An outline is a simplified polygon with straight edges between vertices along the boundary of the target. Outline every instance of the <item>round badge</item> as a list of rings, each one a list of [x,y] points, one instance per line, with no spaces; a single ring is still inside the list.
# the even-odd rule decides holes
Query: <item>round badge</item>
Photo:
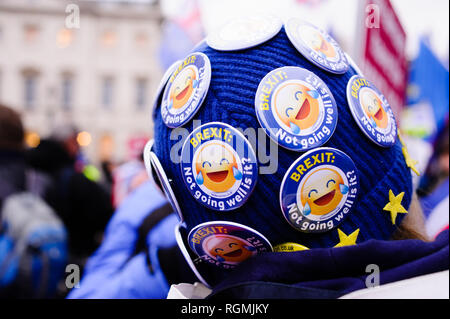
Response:
[[[176,61],[167,69],[162,78],[155,93],[153,102],[152,106],[153,112],[156,110],[158,101],[159,101],[160,96],[169,78],[175,69],[176,67],[180,62],[181,61]]]
[[[188,237],[185,223],[181,222],[175,226],[175,238],[178,246],[181,252],[187,263],[197,278],[207,287],[211,287],[212,285],[208,283],[207,273],[202,275],[201,272],[201,266],[196,265],[195,260],[197,257],[192,251],[188,249],[187,238]]]
[[[214,32],[211,33],[207,38],[207,43],[211,48],[222,51],[229,51],[245,49],[253,47],[267,41],[273,37],[281,30],[282,22],[278,17],[270,16],[265,16],[242,18],[238,18],[230,21]]]
[[[338,114],[336,102],[331,92],[323,81],[311,71],[297,67],[283,67],[272,71],[265,76],[260,83],[255,98],[255,109],[260,124],[271,138],[281,146],[294,151],[304,151],[321,146],[329,140],[337,126]]]
[[[331,36],[324,31],[309,23],[292,17],[285,25],[287,36],[296,49],[306,58],[311,62],[321,68],[331,73],[338,74],[346,73],[349,68],[349,65],[346,57],[339,45]]]
[[[306,233],[322,233],[333,229],[338,226],[349,213],[354,205],[358,191],[358,172],[352,160],[344,153],[338,150],[330,148],[318,148],[304,154],[289,168],[281,184],[280,195],[281,210],[288,223],[297,230]]]
[[[180,220],[183,221],[183,216],[177,200],[171,186],[168,178],[157,156],[152,150],[152,148],[155,140],[151,139],[146,145],[144,149],[143,155],[144,159],[144,164],[148,175],[163,192],[174,210],[177,214]]]
[[[220,221],[214,221],[201,224],[192,229],[188,236],[188,241],[191,248],[202,260],[221,268],[226,269],[230,269],[247,259],[259,253],[272,251],[272,247],[269,241],[261,234],[252,228],[236,223]]]
[[[391,147],[396,144],[397,132],[397,124],[392,110],[388,102],[382,93],[368,80],[358,75],[354,75],[350,80],[347,86],[347,98],[351,112],[357,124],[368,138],[381,147]]]
[[[180,62],[171,75],[164,91],[161,109],[161,113],[164,123],[171,128],[175,128],[184,125],[194,116],[201,106],[207,94],[209,88],[211,77],[211,67],[209,59],[205,54],[196,52],[190,55],[187,58]]]
[[[189,136],[183,145],[181,157],[181,173],[187,187],[196,200],[208,208],[219,211],[226,211],[235,209],[243,205],[250,196],[257,182],[258,169],[256,156],[251,146],[245,137],[238,131],[229,125],[217,122],[212,122],[196,128]]]

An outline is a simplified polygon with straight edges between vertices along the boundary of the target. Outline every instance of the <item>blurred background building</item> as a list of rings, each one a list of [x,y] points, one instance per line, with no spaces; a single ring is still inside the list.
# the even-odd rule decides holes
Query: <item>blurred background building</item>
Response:
[[[161,69],[157,59],[157,50],[160,40],[161,15],[158,4],[150,2],[123,2],[40,0],[0,0],[0,101],[17,109],[22,113],[27,131],[27,143],[33,147],[55,127],[72,123],[84,132],[79,135],[79,141],[89,159],[95,163],[104,159],[121,160],[131,156],[133,145],[148,138],[151,131],[151,125],[149,109],[153,91],[158,84],[161,76]],[[74,2],[78,7],[70,7]],[[78,10],[80,14],[77,21]]]

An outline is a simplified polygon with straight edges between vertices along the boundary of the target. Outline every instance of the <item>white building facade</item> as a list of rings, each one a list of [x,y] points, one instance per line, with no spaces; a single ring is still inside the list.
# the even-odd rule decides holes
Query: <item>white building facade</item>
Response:
[[[1,0],[0,5],[0,103],[11,106],[22,113],[26,130],[45,138],[56,126],[72,123],[92,137],[92,141],[83,150],[94,163],[107,158],[114,160],[125,160],[129,155],[130,141],[144,137],[151,137],[152,127],[150,111],[154,92],[161,77],[158,57],[161,17],[158,4],[110,3],[89,1],[35,0]]]

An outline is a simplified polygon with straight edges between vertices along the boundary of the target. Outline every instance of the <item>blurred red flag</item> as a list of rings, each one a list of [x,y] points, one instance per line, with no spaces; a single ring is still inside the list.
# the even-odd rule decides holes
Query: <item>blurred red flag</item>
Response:
[[[405,49],[406,45],[406,34],[394,9],[389,0],[366,0],[362,10],[364,10],[361,15],[364,16],[364,25],[360,26],[362,31],[360,35],[362,53],[360,56],[359,63],[365,76],[374,83],[377,88],[383,93],[389,102],[393,110],[394,114],[398,117],[401,110],[404,106],[406,94],[408,75],[408,66]]]

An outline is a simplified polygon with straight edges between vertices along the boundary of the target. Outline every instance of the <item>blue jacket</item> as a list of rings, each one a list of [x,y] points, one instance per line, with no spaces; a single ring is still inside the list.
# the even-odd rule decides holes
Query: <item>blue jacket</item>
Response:
[[[160,248],[170,247],[176,245],[174,233],[174,228],[178,220],[176,215],[172,214],[161,221],[151,230],[147,237],[149,256],[152,263],[153,272],[148,268],[145,251],[133,256],[136,242],[138,238],[138,228],[149,213],[166,203],[166,200],[151,182],[147,182],[129,195],[115,213],[107,226],[102,244],[99,248],[89,259],[86,265],[83,277],[78,288],[73,288],[68,298],[124,299],[145,298],[166,298],[168,291],[170,287],[158,264],[157,251]]]

